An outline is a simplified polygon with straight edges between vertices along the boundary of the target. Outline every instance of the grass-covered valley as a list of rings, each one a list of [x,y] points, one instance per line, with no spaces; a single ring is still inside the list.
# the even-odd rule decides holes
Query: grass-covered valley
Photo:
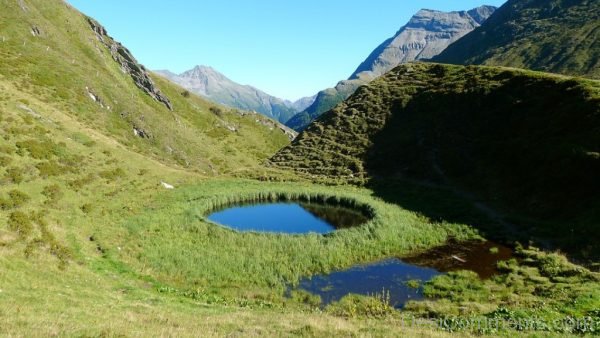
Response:
[[[97,22],[59,0],[0,0],[0,289],[0,336],[144,337],[149,336],[430,336],[566,336],[597,335],[600,329],[599,217],[600,165],[600,85],[599,81],[506,68],[413,63],[397,68],[359,90],[296,137],[296,133],[262,115],[215,104],[149,72]],[[453,269],[430,280],[409,281],[424,296],[395,309],[386,298],[386,290],[375,290],[369,295],[349,295],[326,305],[318,296],[296,287],[302,279],[388,258],[401,259],[429,252],[449,242],[494,240],[515,250],[512,259],[496,263],[494,277],[483,279],[470,270]],[[299,201],[352,208],[369,218],[365,224],[325,234],[290,235],[278,233],[240,232],[209,221],[206,215],[219,208],[246,202],[274,202]],[[480,326],[478,322],[505,324]]]

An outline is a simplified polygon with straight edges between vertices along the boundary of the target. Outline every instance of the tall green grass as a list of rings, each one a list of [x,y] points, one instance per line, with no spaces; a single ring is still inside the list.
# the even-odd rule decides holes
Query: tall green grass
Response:
[[[422,250],[442,243],[451,236],[463,239],[477,237],[476,233],[466,225],[435,222],[425,217],[384,202],[371,196],[368,190],[345,187],[328,187],[297,183],[270,183],[242,180],[213,180],[165,194],[164,198],[153,209],[134,217],[122,225],[129,232],[123,239],[110,238],[123,246],[123,251],[114,253],[141,273],[152,271],[162,281],[178,287],[200,287],[218,289],[224,292],[243,293],[243,289],[253,288],[265,290],[274,289],[276,293],[281,293],[287,285],[296,283],[300,278],[386,257],[402,255],[415,250]],[[239,202],[283,200],[289,200],[325,202],[355,208],[372,217],[370,221],[359,227],[342,229],[326,235],[313,234],[301,235],[238,232],[210,222],[205,217],[211,210]]]

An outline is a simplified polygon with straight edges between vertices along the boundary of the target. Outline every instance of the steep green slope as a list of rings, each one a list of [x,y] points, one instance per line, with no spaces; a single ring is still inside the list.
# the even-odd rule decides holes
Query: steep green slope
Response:
[[[600,83],[503,68],[449,66],[434,64],[411,64],[398,67],[380,79],[359,89],[350,99],[324,115],[298,136],[295,141],[272,158],[274,165],[313,175],[358,182],[374,178],[404,177],[452,185],[473,193],[500,207],[540,220],[562,224],[563,228],[547,235],[560,236],[567,234],[584,247],[583,243],[598,246],[588,239],[597,237],[600,217]]]
[[[499,9],[479,28],[450,46],[442,53],[433,59],[436,62],[459,64],[478,64],[514,67],[595,78],[600,78],[600,2],[596,0],[510,0]]]
[[[101,262],[105,254],[123,234],[122,221],[144,210],[151,210],[155,200],[163,198],[168,183],[176,188],[216,175],[260,174],[260,164],[282,146],[289,143],[289,138],[276,122],[256,114],[227,110],[192,95],[181,95],[185,90],[159,78],[153,79],[126,49],[107,36],[101,27],[62,1],[2,1],[0,16],[0,113],[0,252],[4,272],[6,262],[46,266],[37,270],[40,275],[62,273],[56,269],[67,269],[76,263],[89,274],[95,273],[89,264]],[[0,294],[1,308],[6,308],[5,298]]]
[[[91,27],[94,23],[62,1],[3,1],[0,19],[4,23],[0,28],[0,81],[21,92],[31,93],[42,102],[39,107],[28,107],[37,110],[47,106],[60,110],[88,127],[113,138],[128,148],[171,164],[192,168],[207,174],[238,170],[253,166],[290,140],[271,120],[258,116],[251,116],[217,107],[197,97],[180,95],[184,90],[159,78],[153,79],[133,58],[126,49],[108,37],[100,26]],[[17,104],[13,98],[5,97],[3,101]]]

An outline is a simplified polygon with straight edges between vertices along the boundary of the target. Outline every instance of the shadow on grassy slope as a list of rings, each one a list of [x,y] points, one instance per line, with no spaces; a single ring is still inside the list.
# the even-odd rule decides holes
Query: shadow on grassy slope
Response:
[[[488,76],[480,74],[421,91],[404,104],[392,103],[391,116],[381,131],[374,135],[364,165],[369,176],[380,177],[402,176],[450,187],[456,198],[447,197],[422,203],[422,198],[407,193],[404,184],[395,193],[393,184],[370,184],[377,195],[385,199],[426,215],[464,222],[472,218],[471,212],[447,207],[455,198],[470,200],[482,211],[502,225],[500,234],[522,240],[515,230],[528,238],[537,237],[549,238],[563,251],[576,252],[586,258],[597,257],[600,251],[596,242],[600,220],[598,193],[600,189],[600,162],[596,151],[600,148],[598,129],[599,99],[591,97],[583,84],[577,81],[518,74],[507,71]],[[429,199],[435,194],[425,191]],[[436,209],[444,209],[443,217]],[[483,230],[490,230],[484,223]]]
[[[463,221],[472,217],[445,206],[455,197],[436,198],[433,203],[418,195],[407,195],[402,184],[395,192],[393,180],[400,179],[421,182],[433,187],[448,187],[453,194],[467,200],[504,227],[503,231],[513,233],[515,229],[524,230],[526,235],[552,239],[565,251],[576,251],[584,257],[592,259],[600,253],[597,242],[600,213],[600,131],[600,82],[514,69],[501,68],[414,63],[400,66],[368,85],[362,87],[349,99],[315,121],[289,146],[278,152],[271,160],[275,166],[292,169],[311,178],[338,183],[368,184],[378,196],[424,215],[449,221]],[[427,189],[421,189],[424,196],[431,197]]]

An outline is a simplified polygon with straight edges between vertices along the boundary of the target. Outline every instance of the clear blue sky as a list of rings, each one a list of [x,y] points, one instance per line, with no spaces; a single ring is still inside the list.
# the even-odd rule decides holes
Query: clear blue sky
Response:
[[[67,0],[77,9],[99,20],[113,37],[120,41],[132,51],[139,61],[150,69],[167,69],[179,73],[200,64],[211,66],[236,82],[249,84],[281,98],[294,99],[311,95],[348,77],[376,46],[391,36],[421,8],[426,8],[446,11],[470,9],[484,4],[499,6],[506,0],[423,0],[419,1],[389,0],[350,1],[346,0],[236,0]]]

